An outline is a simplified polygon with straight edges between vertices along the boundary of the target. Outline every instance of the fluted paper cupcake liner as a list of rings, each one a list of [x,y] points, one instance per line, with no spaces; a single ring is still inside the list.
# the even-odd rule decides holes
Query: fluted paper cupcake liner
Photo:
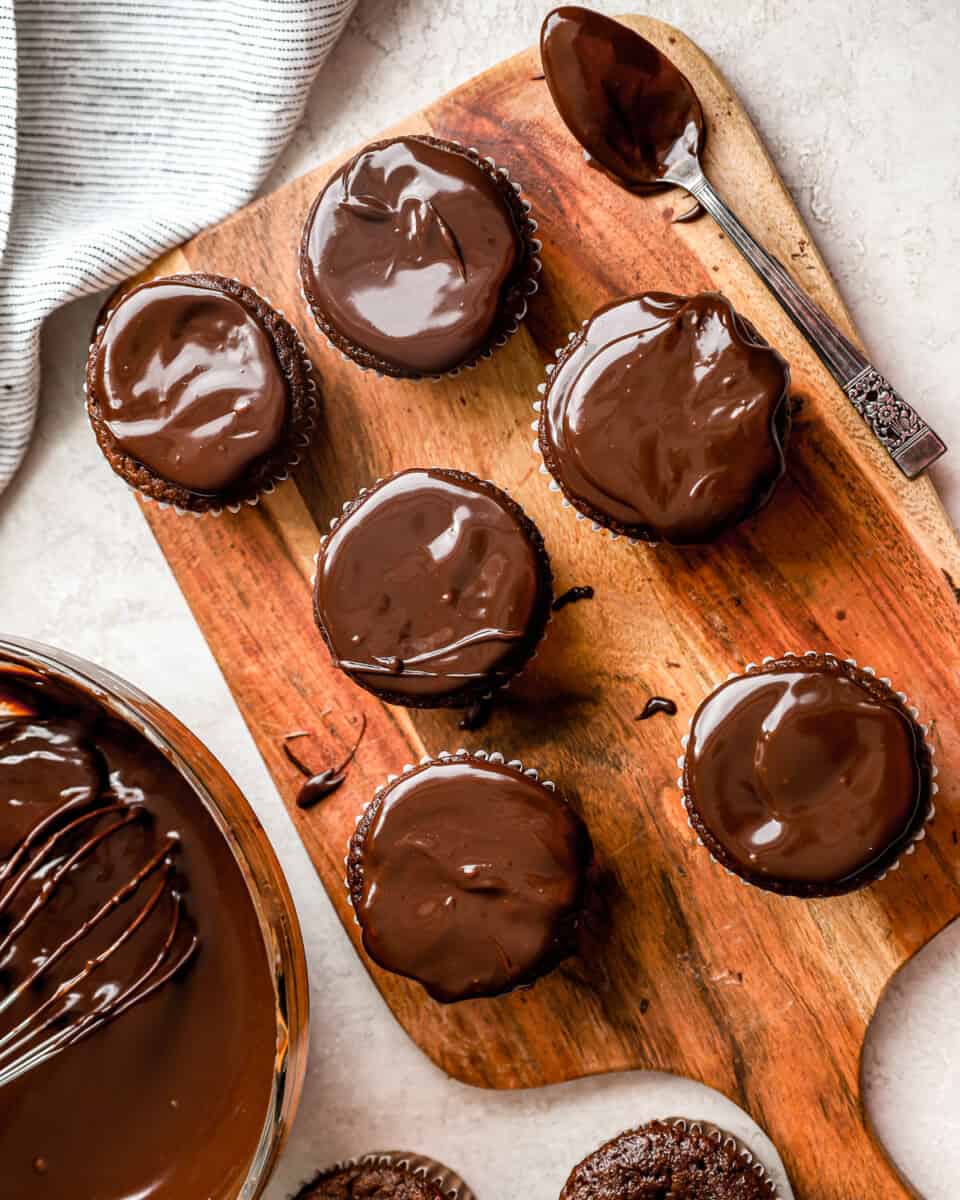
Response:
[[[291,333],[298,351],[305,378],[305,403],[302,426],[291,442],[290,452],[265,483],[251,489],[250,494],[241,500],[225,505],[214,502],[206,509],[199,511],[158,499],[136,485],[118,475],[122,482],[141,499],[155,505],[161,510],[171,510],[179,516],[191,516],[198,519],[206,516],[219,517],[225,512],[236,514],[246,507],[255,507],[262,496],[272,494],[280,484],[286,481],[302,460],[304,451],[310,446],[316,427],[320,403],[320,392],[314,366],[299,330],[266,295],[235,277],[213,276],[203,272],[196,272],[202,277],[221,279],[251,292],[279,318]],[[102,311],[92,337],[88,359],[98,342],[111,309],[112,297]],[[85,406],[89,409],[87,376],[85,372],[82,390]],[[182,273],[178,275],[159,277],[172,280],[192,278]]]
[[[527,657],[515,671],[501,683],[493,684],[485,691],[458,698],[448,698],[439,703],[425,704],[406,704],[401,700],[384,700],[383,694],[365,688],[384,702],[402,707],[464,710],[493,700],[497,694],[508,689],[530,666],[537,657],[554,617],[553,602],[556,598],[551,560],[541,533],[536,524],[506,487],[491,480],[473,476],[481,482],[502,492],[516,508],[522,519],[535,531],[541,553],[542,562],[548,575],[548,584],[551,600],[540,636]],[[354,497],[342,503],[340,513],[329,521],[329,532],[322,535],[318,551],[313,558],[314,571],[311,580],[311,593],[316,594],[316,575],[320,557],[334,531],[373,492],[394,476],[380,477],[369,486],[361,488]],[[335,656],[333,648],[322,627],[320,631],[331,654]],[[459,474],[469,474],[453,468],[448,469]],[[357,687],[365,687],[358,682]]]
[[[711,1122],[677,1117],[664,1118],[664,1123],[684,1131],[699,1132],[715,1143],[731,1151],[747,1165],[769,1195],[770,1200],[782,1200],[781,1193],[763,1165],[741,1139]]]
[[[829,652],[809,650],[803,652],[787,651],[777,656],[765,656],[760,663],[749,663],[742,671],[729,673],[726,678],[704,694],[706,699],[725,683],[745,675],[760,673],[769,664],[788,659],[818,658],[845,664],[883,686],[902,706],[921,733],[929,760],[927,812],[922,822],[896,860],[876,875],[865,879],[857,886],[839,894],[850,894],[878,883],[900,868],[903,857],[912,855],[926,835],[926,827],[933,821],[936,811],[934,799],[939,790],[936,778],[939,772],[934,758],[935,749],[929,738],[929,725],[921,722],[918,708],[911,703],[906,693],[896,689],[889,678],[879,676],[873,666],[861,667],[854,658],[841,658]],[[688,825],[695,834],[698,844],[705,849],[714,863],[746,887],[754,887],[785,899],[801,900],[830,898],[830,893],[808,897],[798,896],[762,886],[743,877],[720,861],[701,836],[692,819],[691,808],[692,802],[688,796],[685,778],[686,757],[682,755],[676,760],[679,773],[677,783]],[[688,730],[681,740],[682,748],[686,750],[697,709],[688,720]]]
[[[509,767],[556,794],[556,784],[551,780],[542,778],[540,771],[535,768],[527,767],[518,759],[507,759],[502,753],[483,749],[471,750],[462,747],[453,752],[444,750],[434,755],[424,755],[415,763],[406,763],[398,773],[390,774],[356,816],[354,824],[358,827],[368,811],[381,800],[385,792],[402,777],[430,764],[440,764],[458,761],[463,762],[475,761]],[[344,859],[344,883],[354,916],[354,923],[359,927],[360,923],[353,905],[352,890],[349,879],[350,852],[353,839],[352,835]]]
[[[383,368],[364,364],[335,344],[332,337],[333,328],[319,315],[308,297],[303,277],[302,256],[298,253],[298,274],[301,298],[317,329],[330,350],[362,371],[371,373],[378,378],[390,377],[409,382],[425,380],[433,382],[456,377],[464,371],[474,369],[505,345],[518,330],[527,313],[530,299],[539,289],[538,277],[542,270],[540,255],[542,243],[535,235],[539,224],[530,215],[533,206],[522,196],[522,185],[511,179],[508,168],[497,165],[493,157],[482,155],[478,150],[451,139],[438,139],[425,133],[408,135],[464,154],[496,181],[508,184],[515,194],[524,215],[519,230],[526,248],[527,260],[523,275],[516,285],[518,293],[503,328],[498,330],[491,341],[466,361],[442,373],[407,373],[392,369],[386,360],[380,359]],[[309,220],[308,215],[301,238],[301,251]],[[374,148],[387,143],[375,142],[364,149]]]
[[[591,532],[608,535],[611,541],[621,540],[630,546],[642,545],[653,548],[661,545],[660,541],[651,537],[633,537],[616,531],[592,519],[576,507],[571,500],[564,495],[561,485],[554,477],[544,460],[539,434],[543,413],[543,407],[550,380],[576,337],[589,324],[589,319],[585,319],[579,328],[569,333],[565,343],[556,349],[553,361],[546,364],[544,370],[546,378],[536,389],[541,398],[533,403],[532,407],[537,416],[531,423],[531,428],[537,435],[532,442],[532,450],[539,460],[538,473],[547,478],[549,491],[558,496],[562,508],[569,510],[578,522],[588,525]]]
[[[305,1186],[294,1200],[307,1195],[320,1179],[335,1172],[366,1165],[395,1167],[434,1184],[439,1188],[445,1200],[476,1200],[475,1194],[458,1174],[433,1158],[405,1151],[383,1151],[370,1153],[340,1162],[322,1172],[318,1178]]]

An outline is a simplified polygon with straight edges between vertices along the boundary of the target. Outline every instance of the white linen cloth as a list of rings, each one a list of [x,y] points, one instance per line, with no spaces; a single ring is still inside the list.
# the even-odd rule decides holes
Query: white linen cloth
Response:
[[[44,318],[66,301],[117,284],[204,227],[228,215],[252,197],[297,124],[314,77],[348,19],[357,0],[0,0],[0,493],[23,459],[35,420],[39,382],[39,335]]]

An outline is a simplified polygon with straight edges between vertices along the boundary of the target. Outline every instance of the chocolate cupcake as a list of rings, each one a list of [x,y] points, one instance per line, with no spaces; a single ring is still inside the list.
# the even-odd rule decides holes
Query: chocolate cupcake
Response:
[[[533,237],[536,227],[506,170],[455,143],[421,135],[400,137],[368,145],[336,172],[314,202],[301,236],[300,271],[303,294],[322,332],[337,349],[363,367],[397,378],[437,377],[477,363],[515,331],[536,288],[540,244]]]
[[[492,694],[522,668],[537,648],[551,614],[552,580],[548,556],[537,528],[504,491],[467,473],[443,469],[410,469],[381,482],[348,503],[320,547],[314,588],[315,618],[337,666],[363,687],[389,703],[413,707],[466,706]]]
[[[716,861],[748,883],[784,895],[803,897],[832,896],[854,891],[879,879],[913,849],[932,814],[935,770],[917,713],[887,680],[829,654],[809,652],[751,664],[743,675],[732,676],[701,703],[692,720],[680,780],[691,825]]]
[[[362,1196],[367,1200],[475,1200],[474,1194],[456,1173],[432,1159],[404,1152],[392,1151],[367,1155],[324,1171],[303,1187],[293,1200],[353,1200]]]
[[[88,357],[85,387],[88,413],[99,444],[112,469],[145,497],[198,514],[240,508],[285,479],[310,439],[316,408],[316,389],[309,360],[296,330],[252,289],[232,279],[195,273],[151,280],[113,299],[102,315]]]
[[[711,1125],[682,1120],[654,1121],[622,1134],[603,1145],[575,1167],[561,1192],[560,1200],[646,1200],[660,1196],[686,1200],[776,1200],[777,1191],[764,1169],[738,1140]]]
[[[496,754],[460,752],[409,766],[380,789],[361,817],[347,853],[347,885],[367,953],[382,968],[418,981],[434,999],[444,1003],[501,995],[536,981],[576,951],[576,934],[585,907],[592,846],[584,823],[548,782],[540,782],[537,773]]]
[[[593,315],[557,354],[539,404],[537,449],[554,484],[581,518],[633,540],[682,546],[707,543],[766,504],[785,470],[784,450],[790,429],[789,372],[787,364],[721,294],[709,293],[688,297],[649,293],[611,303]]]

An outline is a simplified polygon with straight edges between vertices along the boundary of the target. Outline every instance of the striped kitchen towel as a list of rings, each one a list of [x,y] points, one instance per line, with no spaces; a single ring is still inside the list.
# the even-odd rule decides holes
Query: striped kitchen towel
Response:
[[[314,77],[348,19],[356,0],[0,0],[0,493],[23,459],[34,423],[39,383],[39,335],[44,318],[65,301],[117,284],[205,226],[223,218],[252,197],[297,124]]]

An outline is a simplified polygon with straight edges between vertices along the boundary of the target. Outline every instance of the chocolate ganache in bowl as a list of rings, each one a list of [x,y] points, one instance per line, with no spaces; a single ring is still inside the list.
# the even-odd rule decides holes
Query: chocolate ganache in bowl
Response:
[[[0,638],[0,1200],[64,1200],[251,1200],[261,1194],[297,1106],[306,1059],[307,985],[300,931],[285,881],[265,835],[232,780],[199,742],[166,711],[114,676],[58,651]]]

